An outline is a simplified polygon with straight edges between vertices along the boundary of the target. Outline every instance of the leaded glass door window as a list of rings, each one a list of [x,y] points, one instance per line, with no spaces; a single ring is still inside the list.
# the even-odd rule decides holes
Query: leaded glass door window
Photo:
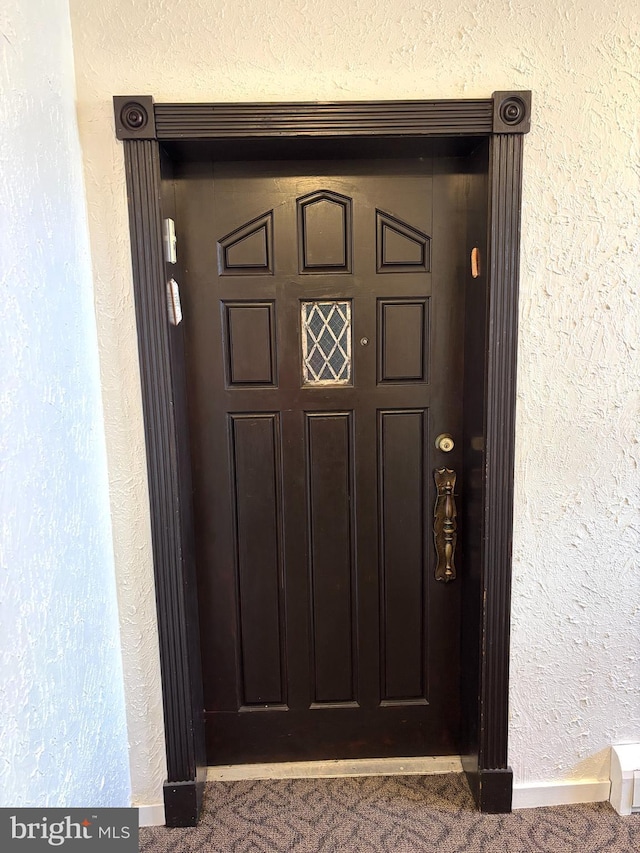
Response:
[[[303,380],[306,385],[347,385],[351,383],[351,367],[352,363],[351,346],[351,302],[346,301],[302,301],[301,321],[302,325],[302,348]]]

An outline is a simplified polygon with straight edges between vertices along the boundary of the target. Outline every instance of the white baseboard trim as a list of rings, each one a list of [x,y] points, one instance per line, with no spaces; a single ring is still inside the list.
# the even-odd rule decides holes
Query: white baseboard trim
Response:
[[[133,804],[133,807],[138,808],[139,814],[139,827],[161,826],[165,826],[165,811],[164,804],[140,805]]]
[[[611,780],[598,780],[588,779],[586,780],[514,784],[512,809],[532,808],[547,806],[609,801]]]
[[[229,781],[273,779],[335,778],[357,776],[416,775],[424,775],[462,772],[462,764],[459,756],[438,756],[402,758],[345,760],[275,763],[244,765],[209,766],[207,772],[207,781]]]

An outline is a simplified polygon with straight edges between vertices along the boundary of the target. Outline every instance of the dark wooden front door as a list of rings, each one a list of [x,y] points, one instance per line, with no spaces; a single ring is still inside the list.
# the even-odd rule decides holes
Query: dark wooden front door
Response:
[[[463,261],[453,186],[437,157],[411,160],[184,163],[176,181],[176,217],[181,259],[193,478],[208,759],[211,764],[277,760],[446,754],[459,752],[459,580],[446,584],[435,580],[433,535],[434,467],[462,469],[459,449],[445,455],[433,446],[436,435],[447,431],[457,440],[462,428],[462,325],[460,265]]]

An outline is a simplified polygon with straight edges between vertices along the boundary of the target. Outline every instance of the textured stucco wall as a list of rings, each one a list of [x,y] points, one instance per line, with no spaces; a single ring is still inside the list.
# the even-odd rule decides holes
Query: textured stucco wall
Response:
[[[0,338],[0,705],[0,806],[129,806],[130,782],[102,406],[82,162],[75,107],[75,85],[68,2],[64,0],[6,0],[0,11]]]
[[[112,133],[111,94],[152,93],[161,101],[368,99],[373,98],[486,97],[495,89],[533,89],[535,101],[533,131],[526,139],[516,501],[510,759],[519,782],[607,776],[606,748],[613,740],[640,739],[639,582],[637,434],[640,313],[638,308],[639,206],[637,106],[640,94],[639,35],[634,0],[606,6],[599,0],[488,0],[466,1],[304,0],[266,4],[256,0],[106,1],[94,4],[71,0],[80,118],[89,199],[117,564],[123,603],[122,617],[134,787],[143,798],[159,790],[162,774],[158,679],[140,405],[121,148]]]

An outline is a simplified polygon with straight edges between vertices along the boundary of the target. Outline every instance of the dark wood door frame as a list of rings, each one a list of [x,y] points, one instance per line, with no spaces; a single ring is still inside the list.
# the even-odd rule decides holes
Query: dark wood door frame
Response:
[[[477,520],[480,527],[476,564],[471,570],[467,596],[472,598],[465,630],[477,648],[467,672],[467,728],[463,764],[480,810],[505,813],[511,809],[512,773],[507,764],[508,685],[520,221],[523,137],[530,127],[531,92],[496,92],[490,99],[462,100],[285,104],[155,104],[150,96],[114,96],[116,134],[124,146],[150,498],[151,522],[159,632],[168,779],[164,787],[167,826],[195,826],[200,813],[206,770],[195,573],[192,556],[191,495],[182,408],[182,328],[168,323],[162,228],[163,221],[161,162],[164,145],[227,141],[234,146],[249,142],[295,147],[315,139],[347,141],[356,150],[374,140],[453,140],[471,136],[488,141],[488,175],[486,209],[486,264],[483,291],[485,316],[474,320],[481,325],[481,374],[472,379],[485,388],[480,414],[480,453]]]

